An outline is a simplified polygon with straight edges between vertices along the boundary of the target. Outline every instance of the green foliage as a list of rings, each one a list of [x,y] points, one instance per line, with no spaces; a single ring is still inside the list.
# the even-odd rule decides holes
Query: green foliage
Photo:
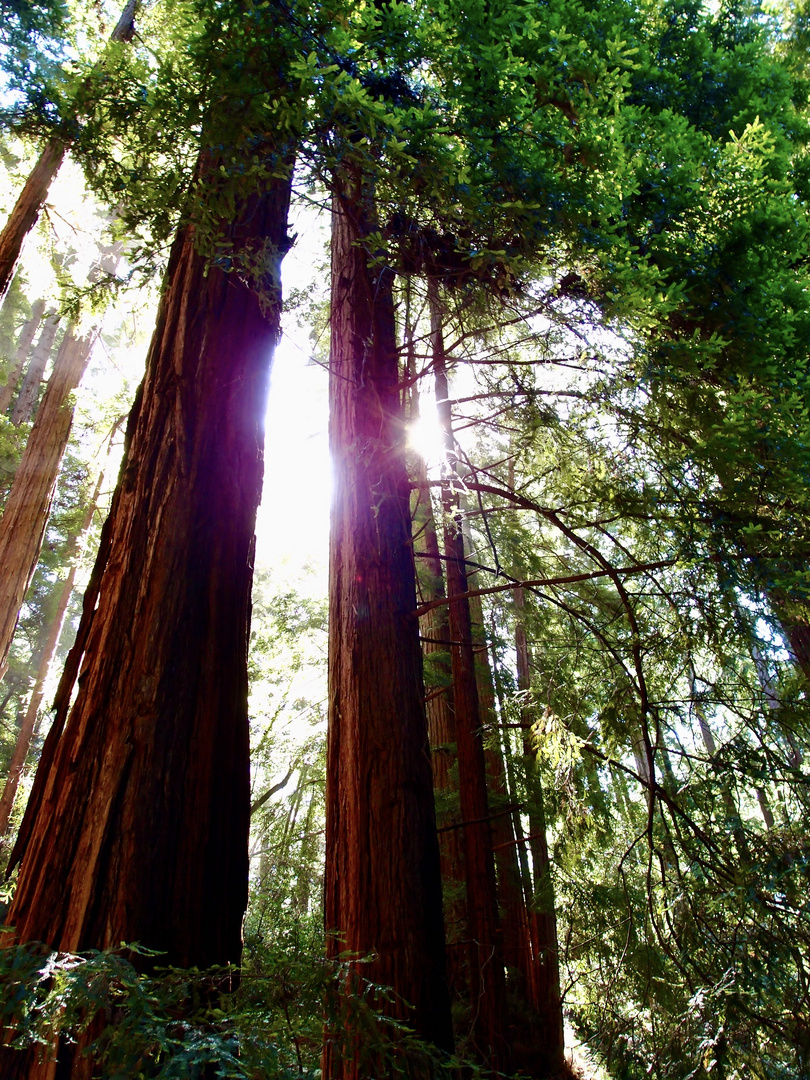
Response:
[[[362,963],[328,963],[320,958],[311,936],[288,921],[279,941],[252,958],[237,986],[232,970],[158,969],[148,976],[138,969],[159,962],[157,955],[137,946],[102,953],[58,954],[33,945],[0,948],[0,1013],[6,1046],[37,1048],[45,1057],[53,1054],[57,1039],[64,1046],[76,1042],[105,1080],[128,1077],[161,1080],[215,1076],[237,1080],[280,1080],[320,1076],[320,1058],[324,1027],[337,1052],[368,1064],[369,1075],[400,1076],[453,1075],[462,1063],[440,1056],[387,1014],[392,992],[362,979]]]
[[[68,7],[64,0],[1,0],[0,5],[0,47],[2,58],[0,70],[5,92],[28,90],[32,81],[52,74],[62,54],[62,39],[68,19]]]

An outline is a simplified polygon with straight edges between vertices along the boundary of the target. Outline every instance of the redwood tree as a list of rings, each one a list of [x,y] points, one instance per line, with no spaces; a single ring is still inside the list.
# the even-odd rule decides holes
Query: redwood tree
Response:
[[[453,484],[452,466],[455,450],[438,285],[433,278],[428,283],[432,349],[438,411],[448,457],[442,492],[445,519],[444,536],[448,601],[448,622],[453,680],[455,725],[464,852],[473,1042],[484,1063],[495,1069],[504,1069],[509,1057],[506,1029],[505,975],[499,919],[480,704],[479,700],[468,590],[463,532],[460,523],[458,494]]]
[[[330,563],[329,724],[327,760],[325,908],[329,955],[373,956],[360,970],[365,977],[392,987],[398,996],[389,1006],[423,1038],[448,1049],[452,1046],[449,1001],[444,978],[444,944],[438,850],[423,690],[403,418],[390,269],[376,261],[368,239],[377,230],[371,188],[358,172],[339,180],[333,202],[330,386],[330,439],[335,471]],[[367,1076],[362,1063],[337,1054],[329,1039],[324,1050],[324,1076],[331,1079]]]
[[[102,948],[133,940],[164,951],[168,963],[203,966],[238,962],[247,886],[247,835],[249,812],[246,654],[252,577],[253,530],[262,477],[262,424],[269,366],[278,333],[278,255],[285,251],[289,180],[278,180],[243,206],[239,222],[226,230],[231,247],[238,251],[266,245],[271,254],[261,294],[238,275],[213,266],[195,249],[193,225],[182,229],[174,243],[144,382],[130,418],[128,449],[104,546],[97,609],[85,609],[80,636],[85,645],[78,695],[67,716],[62,708],[51,731],[15,856],[23,861],[8,921],[22,939],[41,939],[61,949]]]
[[[9,652],[21,606],[35,569],[47,523],[56,482],[72,425],[73,411],[69,398],[84,373],[95,336],[81,336],[69,329],[60,347],[49,382],[0,519],[0,653],[0,678],[5,672]]]
[[[83,547],[97,510],[104,474],[103,469],[98,478],[95,489],[78,532],[71,535],[66,546],[65,556],[69,567],[67,575],[62,583],[57,603],[41,645],[36,650],[36,675],[21,722],[13,752],[9,761],[7,776],[0,800],[0,844],[4,843],[9,828],[12,810],[24,767],[37,726],[44,694],[45,682],[57,649],[68,607],[72,596]],[[117,424],[114,431],[121,425]]]

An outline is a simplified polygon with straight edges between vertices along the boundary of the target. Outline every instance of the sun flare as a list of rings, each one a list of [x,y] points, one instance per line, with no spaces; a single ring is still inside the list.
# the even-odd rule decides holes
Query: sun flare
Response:
[[[435,416],[429,413],[420,415],[418,419],[408,424],[408,446],[422,457],[430,465],[437,465],[445,455],[444,438],[441,429]]]

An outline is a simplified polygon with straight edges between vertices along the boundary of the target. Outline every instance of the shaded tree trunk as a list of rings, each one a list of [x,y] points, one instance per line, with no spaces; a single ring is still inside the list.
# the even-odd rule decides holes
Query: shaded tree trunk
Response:
[[[104,470],[99,473],[95,488],[78,532],[67,544],[66,560],[70,568],[59,592],[59,597],[49,629],[39,653],[37,672],[22,724],[19,730],[0,802],[0,843],[8,832],[12,809],[32,740],[37,730],[37,719],[44,694],[45,681],[48,676],[73,592],[83,548],[92,525],[104,479]],[[122,416],[109,435],[107,454],[111,445],[113,434],[121,427]]]
[[[418,1036],[448,1050],[452,1045],[449,1000],[445,981],[440,872],[422,679],[403,416],[392,292],[392,271],[371,264],[364,244],[376,228],[372,194],[358,176],[344,181],[333,197],[330,392],[330,439],[335,472],[330,555],[329,727],[327,751],[325,913],[329,953],[375,954],[359,973],[392,988],[400,997],[389,1008],[411,1024]],[[363,1062],[340,1056],[328,1037],[322,1061],[325,1080],[368,1076]]]
[[[0,300],[4,296],[10,285],[26,238],[37,221],[53,181],[61,166],[69,147],[69,142],[59,137],[53,137],[46,143],[19,196],[4,227],[0,233]],[[140,0],[129,0],[109,40],[116,42],[130,42],[135,32],[134,23]]]
[[[475,667],[482,724],[493,733],[485,742],[485,757],[488,785],[492,798],[492,834],[503,942],[503,954],[506,967],[511,970],[513,983],[519,974],[522,985],[519,994],[528,988],[531,964],[526,906],[523,895],[514,826],[514,809],[507,779],[500,739],[496,737],[498,718],[495,707],[495,690],[483,617],[481,597],[475,596],[468,599],[475,656]],[[467,575],[468,589],[477,589],[478,572],[472,572]]]
[[[542,1070],[545,1075],[554,1075],[564,1069],[564,1034],[560,982],[559,956],[554,895],[542,786],[530,732],[531,719],[527,708],[522,712],[524,757],[528,795],[529,838],[534,880],[534,899],[529,912],[530,928],[535,957],[534,998],[535,1010],[540,1021]],[[525,599],[523,589],[515,589],[514,594],[516,622],[516,643],[518,688],[524,692],[530,689],[530,656],[524,622]]]
[[[81,380],[88,360],[94,337],[78,337],[69,329],[61,344],[47,388],[8,496],[0,523],[0,661],[0,678],[6,671],[9,652],[21,606],[35,569],[50,511],[50,507],[60,466],[69,437],[73,416],[69,395]]]
[[[6,836],[17,791],[37,724],[37,719],[43,698],[46,679],[60,638],[66,612],[73,592],[83,541],[91,527],[105,473],[101,472],[96,487],[79,531],[70,541],[66,555],[69,563],[69,571],[62,585],[56,609],[50,624],[46,638],[39,652],[39,660],[35,680],[9,764],[8,773],[0,801],[0,842]]]
[[[61,138],[52,138],[46,143],[23,188],[0,235],[0,298],[5,295],[11,283],[25,240],[38,219],[52,183],[61,166],[67,151],[67,145]]]
[[[130,418],[125,459],[85,604],[78,636],[57,695],[57,709],[12,860],[21,859],[19,882],[7,920],[21,939],[41,939],[62,950],[111,947],[130,940],[164,952],[160,962],[183,966],[239,963],[242,919],[247,897],[249,802],[249,755],[247,709],[247,656],[255,517],[263,471],[263,421],[269,368],[279,331],[279,261],[288,246],[286,227],[290,183],[279,179],[264,194],[249,199],[222,239],[235,251],[269,249],[261,294],[236,275],[213,265],[195,250],[193,226],[183,229],[173,245],[145,377]],[[68,711],[71,683],[81,657],[82,669],[76,701]]]
[[[507,1008],[509,1019],[512,1066],[534,1076],[549,1076],[546,1026],[539,1022],[535,1012],[535,988],[536,965],[530,923],[530,909],[533,898],[527,861],[525,878],[520,863],[521,852],[525,856],[526,843],[516,799],[514,779],[509,780],[501,738],[496,737],[498,717],[495,707],[495,680],[490,663],[481,597],[473,596],[469,600],[476,655],[476,672],[483,719],[492,726],[493,736],[486,741],[485,752],[487,775],[493,812],[492,831],[505,962],[507,969]],[[475,589],[477,574],[471,573],[468,577],[469,588]]]
[[[450,630],[446,605],[439,605],[420,618],[423,653],[433,677],[432,683],[426,682],[426,706],[434,789],[437,795],[437,814],[447,955],[447,978],[453,1000],[468,997],[462,951],[465,947],[467,917],[464,896],[464,860],[459,811],[454,699],[450,653]],[[414,510],[414,546],[417,557],[417,577],[420,604],[446,599],[443,568],[425,462],[421,457],[418,463],[416,502]]]
[[[52,351],[60,319],[52,311],[46,318],[37,343],[32,352],[17,400],[11,414],[11,422],[16,426],[29,422],[33,414],[38,390],[43,378],[46,366]]]
[[[491,1069],[506,1070],[509,1054],[506,1036],[505,981],[499,924],[492,833],[486,783],[486,771],[469,603],[464,595],[468,590],[463,532],[458,517],[458,497],[449,474],[442,488],[445,551],[460,800],[464,845],[469,952],[469,978],[473,1026],[471,1038],[482,1061]],[[455,454],[442,326],[442,314],[435,280],[428,281],[431,328],[431,347],[435,378],[437,407],[450,461]]]
[[[464,868],[459,806],[449,622],[446,605],[441,604],[420,617],[420,634],[425,665],[425,697],[439,843],[447,965],[447,981],[452,1003],[468,999],[464,956],[467,919],[464,895]],[[446,600],[444,572],[425,458],[416,454],[415,485],[412,502],[412,526],[418,600],[420,604]],[[408,280],[405,298],[407,373],[410,395],[409,424],[418,422],[420,410],[413,328],[410,322],[411,288]]]
[[[30,352],[32,343],[43,317],[45,306],[45,299],[39,299],[33,303],[30,317],[22,329],[18,342],[12,367],[6,383],[0,390],[0,413],[5,413],[10,405]]]
[[[810,681],[810,624],[795,615],[787,615],[782,604],[770,598],[792,653],[801,672],[807,681]]]

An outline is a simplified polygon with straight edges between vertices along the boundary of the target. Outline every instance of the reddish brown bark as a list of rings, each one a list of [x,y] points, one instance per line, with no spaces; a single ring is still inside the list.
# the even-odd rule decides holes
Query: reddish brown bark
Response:
[[[72,537],[67,550],[69,569],[61,589],[56,609],[51,620],[47,635],[39,654],[39,661],[35,680],[10,761],[6,780],[0,802],[0,841],[6,836],[18,787],[37,723],[37,719],[44,695],[44,686],[60,637],[65,615],[73,592],[80,554],[82,541],[91,526],[103,480],[103,471],[99,476],[94,493],[78,534]]]
[[[83,375],[93,341],[68,331],[60,347],[48,385],[0,519],[0,655],[0,678],[6,671],[8,654],[22,603],[36,565],[49,514],[54,488],[72,425],[73,411],[68,399]]]
[[[791,650],[799,668],[806,680],[810,681],[810,624],[794,616],[788,616],[775,605],[779,615],[780,623],[786,636]]]
[[[22,939],[41,939],[61,949],[103,948],[134,940],[165,952],[165,962],[184,966],[238,963],[241,947],[241,921],[246,901],[249,800],[246,660],[252,576],[253,531],[262,478],[262,429],[268,371],[278,332],[278,279],[273,269],[264,283],[269,312],[251,286],[213,266],[195,250],[190,226],[175,240],[142,390],[130,421],[130,442],[102,551],[97,610],[85,609],[79,636],[85,650],[78,694],[67,718],[58,712],[48,740],[16,854],[22,856],[20,876],[8,920]],[[279,181],[268,193],[252,201],[226,239],[237,249],[266,240],[276,254],[285,251],[289,183]]]
[[[427,686],[426,705],[434,789],[437,794],[437,814],[447,955],[447,979],[452,1000],[468,997],[463,962],[467,921],[464,894],[464,864],[458,793],[455,722],[450,654],[450,633],[446,604],[430,610],[420,621],[423,653],[435,675],[436,686]],[[414,549],[417,556],[417,576],[420,604],[445,598],[444,573],[424,460],[419,458],[414,516]]]
[[[10,418],[14,426],[29,422],[33,414],[37,395],[54,343],[60,320],[52,311],[46,319],[36,345],[32,351],[26,372]]]
[[[26,238],[35,224],[44,205],[52,182],[59,170],[69,147],[69,142],[55,136],[47,142],[25,184],[0,235],[0,300],[4,296],[10,285]],[[129,0],[110,37],[113,42],[129,42],[134,35],[134,21],[140,0]],[[81,89],[86,90],[89,85],[89,79]]]
[[[510,988],[518,998],[526,997],[530,985],[532,964],[527,913],[519,866],[513,812],[500,812],[513,805],[507,780],[500,740],[493,736],[486,741],[485,756],[489,789],[493,796],[492,840],[495,857],[499,907],[501,914],[504,961],[510,973]],[[495,692],[484,627],[481,598],[476,596],[469,599],[477,681],[482,720],[494,731],[498,720],[495,708]],[[467,580],[470,589],[476,588],[476,574],[469,574]]]
[[[411,1024],[420,1037],[448,1050],[452,1045],[449,1000],[445,981],[440,876],[418,628],[405,443],[390,270],[373,263],[363,244],[376,229],[371,195],[359,179],[346,180],[333,198],[330,388],[330,437],[335,473],[330,556],[329,730],[327,754],[325,912],[327,930],[340,935],[329,937],[328,953],[374,954],[372,962],[359,968],[361,975],[392,987],[411,1010],[396,998],[388,1007]],[[339,1056],[328,1039],[322,1060],[326,1080],[370,1075],[361,1061]]]
[[[485,760],[470,616],[463,533],[458,518],[458,497],[450,475],[441,490],[445,518],[444,537],[453,682],[460,804],[463,827],[469,951],[469,976],[472,1016],[472,1042],[485,1065],[496,1070],[506,1070],[509,1056],[506,1035],[505,982],[499,925],[492,835],[487,794]],[[437,406],[449,457],[455,453],[440,308],[435,281],[429,283],[432,357],[435,377]]]
[[[60,138],[52,138],[47,142],[25,184],[0,235],[0,298],[5,295],[13,277],[25,240],[38,219],[52,182],[62,164],[68,145]]]
[[[29,355],[32,343],[43,317],[46,302],[42,299],[38,299],[32,306],[31,316],[25,324],[21,332],[17,347],[13,364],[6,383],[0,390],[0,413],[5,413],[10,404]]]
[[[560,984],[559,955],[553,885],[548,845],[542,786],[530,730],[531,718],[527,707],[522,712],[524,757],[528,797],[529,838],[534,880],[534,897],[529,912],[529,923],[534,955],[534,978],[532,984],[535,1011],[539,1022],[538,1075],[555,1075],[564,1069],[564,1035]],[[530,689],[530,654],[526,634],[524,618],[525,600],[522,588],[514,591],[516,622],[516,641],[518,688],[524,692]]]

